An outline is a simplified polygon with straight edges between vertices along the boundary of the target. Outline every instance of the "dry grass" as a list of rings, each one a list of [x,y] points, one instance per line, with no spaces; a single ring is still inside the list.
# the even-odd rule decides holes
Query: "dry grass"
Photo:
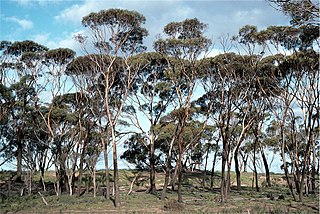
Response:
[[[204,177],[202,173],[187,173],[184,175],[183,192],[183,204],[177,202],[177,193],[169,189],[167,199],[163,201],[159,199],[164,178],[164,173],[158,173],[156,177],[157,181],[156,185],[158,190],[157,195],[152,195],[144,193],[149,187],[148,172],[141,172],[125,170],[121,170],[119,174],[120,175],[121,195],[121,208],[117,209],[113,206],[113,202],[104,198],[101,189],[95,199],[92,192],[87,192],[80,197],[64,194],[59,197],[49,193],[41,192],[48,204],[47,206],[43,203],[42,199],[36,192],[30,196],[24,196],[20,197],[18,193],[19,187],[16,193],[12,192],[9,197],[3,184],[0,190],[0,213],[319,213],[319,194],[306,197],[304,203],[293,202],[290,194],[285,185],[281,183],[282,175],[272,175],[273,187],[269,188],[261,187],[261,192],[255,192],[251,186],[252,180],[252,173],[244,173],[242,176],[242,188],[241,192],[236,191],[233,186],[226,203],[221,204],[219,194],[219,173],[215,178],[215,187],[213,191],[208,189],[210,180],[208,176]],[[0,180],[4,181],[12,176],[13,173],[8,172],[0,174]],[[131,183],[135,177],[137,177],[131,194],[127,195]],[[45,180],[50,181],[54,179],[54,173],[48,172]],[[102,181],[103,171],[98,171],[98,180]],[[203,177],[206,183],[205,187],[202,186]],[[264,179],[261,174],[260,179],[260,185]],[[104,183],[100,183],[101,188]]]

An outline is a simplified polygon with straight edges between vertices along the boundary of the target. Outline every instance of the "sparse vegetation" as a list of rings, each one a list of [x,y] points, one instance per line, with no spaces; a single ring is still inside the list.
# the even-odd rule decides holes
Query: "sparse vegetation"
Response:
[[[176,200],[177,192],[173,191],[169,188],[167,196],[165,200],[160,200],[161,192],[163,185],[164,177],[164,173],[156,173],[157,178],[156,185],[157,191],[155,195],[146,194],[149,185],[148,176],[148,172],[140,172],[138,178],[134,181],[132,193],[128,195],[131,183],[138,173],[138,171],[126,170],[119,170],[120,196],[122,203],[121,208],[115,208],[112,201],[105,199],[104,194],[105,189],[103,176],[105,171],[97,171],[98,190],[96,199],[93,197],[92,184],[85,191],[80,197],[75,195],[71,196],[65,193],[60,196],[56,196],[51,182],[47,182],[48,191],[44,193],[41,189],[41,183],[38,182],[34,184],[34,194],[30,196],[27,194],[21,195],[21,189],[24,185],[12,182],[10,196],[7,184],[11,177],[15,175],[15,172],[5,171],[0,173],[1,186],[0,195],[1,195],[0,212],[3,213],[97,213],[101,212],[106,213],[249,213],[319,213],[319,194],[307,196],[304,203],[297,202],[293,202],[290,197],[290,192],[283,183],[276,183],[283,178],[283,174],[271,174],[273,184],[272,188],[261,187],[262,191],[257,193],[251,185],[252,173],[244,173],[242,176],[242,188],[241,192],[236,190],[236,186],[232,186],[228,200],[228,203],[221,204],[219,194],[219,185],[220,174],[216,173],[214,189],[209,190],[210,175],[206,175],[207,187],[202,188],[202,179],[203,173],[194,173],[190,172],[185,174],[183,182],[182,194],[184,199],[183,204]],[[54,180],[54,173],[48,172],[45,177],[46,181]],[[90,176],[88,173],[84,173],[83,186],[87,186],[86,181]],[[41,197],[36,191],[41,191],[48,205],[45,205]],[[235,182],[235,176],[232,172],[233,177],[232,182]],[[40,176],[36,174],[35,177]]]

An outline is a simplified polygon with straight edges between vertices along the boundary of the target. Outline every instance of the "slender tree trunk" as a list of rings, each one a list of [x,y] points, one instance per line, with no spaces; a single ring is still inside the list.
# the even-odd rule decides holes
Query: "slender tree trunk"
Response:
[[[291,193],[295,201],[297,201],[297,197],[294,191],[293,186],[291,180],[289,176],[289,173],[286,161],[285,153],[285,149],[286,141],[285,135],[283,127],[282,123],[280,126],[281,137],[282,137],[281,154],[283,162],[283,167],[284,169],[287,182],[288,185]]]
[[[316,179],[316,148],[315,141],[313,141],[313,145],[312,146],[313,149],[312,154],[313,152],[312,161],[311,177],[311,191],[314,192],[315,192],[316,188],[316,181],[315,183]]]
[[[106,190],[106,193],[105,198],[109,199],[110,197],[110,189],[109,178],[109,174],[108,157],[108,152],[106,143],[103,137],[102,136],[101,140],[103,148],[104,159],[105,171]],[[107,136],[107,140],[109,139]],[[107,135],[108,137],[108,134]]]
[[[210,185],[210,189],[213,190],[214,176],[215,166],[218,150],[218,144],[219,140],[218,139],[215,146],[215,150],[212,165],[213,163],[211,171]]]
[[[173,175],[171,181],[170,180],[172,190],[175,191],[176,177],[177,179],[178,171],[178,164],[175,165],[177,166],[175,166]]]
[[[237,187],[237,191],[241,191],[241,180],[240,178],[241,174],[239,165],[238,154],[238,149],[236,149],[234,155],[235,168],[236,176]]]
[[[257,138],[254,143],[254,147],[253,162],[254,172],[255,180],[255,184],[256,190],[257,192],[261,191],[259,189],[258,174],[256,164],[256,150]]]
[[[149,149],[150,161],[150,192],[152,194],[156,194],[155,176],[155,166],[154,149],[154,140],[155,142],[153,131],[151,131],[150,142],[150,151]]]
[[[266,187],[271,187],[271,183],[270,176],[269,167],[266,156],[265,155],[264,151],[261,145],[260,150],[261,154],[265,170],[266,176]]]
[[[205,188],[205,183],[207,182],[205,182],[207,174],[207,168],[208,158],[211,145],[210,146],[210,147],[207,148],[206,153],[205,159],[204,172],[202,183],[203,188]]]
[[[97,187],[96,182],[96,167],[93,167],[93,187],[94,199],[96,196]]]
[[[22,151],[23,153],[22,143],[20,139],[18,139],[17,146],[17,176],[15,181],[18,182],[22,182]]]
[[[43,187],[43,191],[46,192],[46,188],[44,176],[44,169],[45,168],[41,167],[40,172],[40,181]]]
[[[115,131],[115,127],[116,126],[112,125],[111,130],[112,141],[113,149],[113,157],[114,175],[114,203],[115,207],[120,207],[121,203],[120,202],[120,197],[119,180],[118,164],[117,157],[117,145]]]
[[[82,150],[80,158],[79,169],[78,185],[78,196],[80,196],[81,192],[81,186],[83,174],[83,170],[84,160],[85,152],[88,141],[88,137],[87,135],[82,149]]]
[[[226,142],[223,142],[223,146],[222,159],[222,164],[221,177],[220,192],[221,198],[221,202],[224,203],[226,199],[226,198],[227,181],[225,173],[225,169],[227,162],[227,147]]]
[[[181,159],[183,158],[179,157],[178,162],[178,202],[182,202],[182,187],[183,173]]]
[[[308,168],[310,161],[309,163],[310,155],[310,148],[311,142],[312,140],[310,135],[309,138],[307,142],[306,148],[305,155],[303,163],[301,177],[300,186],[299,197],[299,201],[303,202],[303,191],[305,184],[305,178],[308,171],[307,166]]]
[[[227,186],[225,195],[228,195],[229,191],[230,193],[231,185],[231,162],[229,163],[227,163],[227,168],[228,166],[227,173],[227,177],[226,184]]]
[[[168,153],[166,165],[165,179],[163,188],[162,192],[161,199],[164,200],[166,196],[168,184],[169,184],[170,175],[171,165],[172,153],[173,145],[175,141],[175,135],[174,135],[171,140]],[[176,129],[175,133],[177,131],[177,127]]]

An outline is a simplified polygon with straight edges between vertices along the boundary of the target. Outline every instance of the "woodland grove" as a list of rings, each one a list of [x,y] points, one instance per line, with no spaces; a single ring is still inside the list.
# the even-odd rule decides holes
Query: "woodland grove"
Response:
[[[262,29],[249,25],[242,27],[236,36],[224,37],[216,41],[222,48],[220,55],[208,57],[214,42],[205,35],[208,25],[195,18],[169,23],[162,29],[162,35],[153,42],[153,52],[147,51],[143,41],[149,32],[143,26],[147,19],[139,12],[120,9],[110,9],[90,13],[81,20],[88,34],[75,36],[84,54],[79,56],[72,50],[66,48],[50,49],[33,41],[1,41],[0,90],[0,166],[9,162],[16,164],[15,182],[24,182],[30,195],[34,174],[39,173],[43,191],[47,191],[45,176],[49,169],[55,172],[54,190],[58,196],[64,193],[81,195],[81,186],[85,171],[90,173],[93,183],[93,193],[96,197],[96,166],[99,158],[103,157],[105,169],[104,183],[106,188],[105,198],[112,198],[116,207],[121,206],[118,162],[120,157],[139,169],[150,171],[148,193],[157,195],[156,182],[156,172],[165,172],[165,178],[160,198],[165,199],[169,185],[177,191],[177,201],[182,202],[183,176],[185,172],[202,169],[201,173],[211,175],[211,190],[215,171],[220,170],[220,202],[227,201],[231,186],[230,175],[232,169],[236,170],[236,190],[241,191],[241,173],[250,167],[254,173],[255,189],[259,192],[258,171],[258,162],[262,164],[265,175],[265,187],[271,187],[268,153],[278,153],[281,157],[283,173],[293,200],[302,202],[309,194],[316,194],[319,188],[319,126],[320,122],[319,55],[319,5],[310,0],[269,1],[276,9],[280,10],[291,18],[290,26],[272,26]],[[111,183],[109,169],[112,164],[113,179]],[[208,159],[213,160],[212,168],[208,169]],[[126,149],[119,158],[119,147]],[[112,160],[108,160],[108,152],[112,153]]]

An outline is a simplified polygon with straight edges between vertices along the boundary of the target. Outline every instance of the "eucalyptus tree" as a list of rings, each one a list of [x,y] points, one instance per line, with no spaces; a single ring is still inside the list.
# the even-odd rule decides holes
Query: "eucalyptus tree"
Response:
[[[319,27],[319,5],[317,1],[309,0],[286,0],[282,1],[274,0],[268,0],[271,4],[273,6],[277,9],[281,11],[285,14],[291,17],[291,19],[290,23],[293,25],[318,25]]]
[[[147,35],[147,30],[141,26],[145,23],[145,17],[137,12],[119,9],[109,9],[91,13],[83,18],[82,21],[83,26],[89,30],[91,36],[90,40],[82,35],[77,36],[78,41],[82,44],[86,51],[85,43],[90,42],[97,53],[101,54],[105,54],[108,59],[107,67],[101,71],[104,83],[104,100],[106,114],[109,125],[111,138],[113,149],[114,183],[115,200],[114,200],[116,208],[120,206],[119,177],[118,173],[117,148],[116,127],[118,123],[120,115],[126,102],[128,96],[137,75],[138,69],[129,63],[129,58],[135,54],[144,51],[143,40]],[[120,66],[116,66],[116,60],[120,57],[122,58],[122,62]],[[98,65],[100,65],[100,61],[93,57],[91,60]],[[117,97],[113,96],[117,93]]]
[[[178,107],[180,112],[177,123],[175,134],[172,139],[172,144],[176,139],[179,150],[179,157],[177,162],[178,176],[178,202],[182,201],[181,189],[182,177],[182,164],[181,164],[184,152],[189,148],[182,146],[182,138],[186,122],[189,118],[190,114],[192,96],[196,88],[198,73],[196,67],[196,63],[199,58],[207,53],[211,45],[211,40],[205,37],[204,32],[208,26],[195,18],[193,19],[189,19],[179,22],[171,22],[164,27],[163,31],[166,36],[165,39],[159,39],[153,44],[156,51],[167,57],[169,68],[166,75],[170,78],[170,81],[176,92]],[[164,196],[166,191],[166,187],[163,190]],[[168,182],[167,178],[164,182]]]
[[[308,166],[310,162],[310,156],[312,150],[315,154],[315,132],[318,110],[317,106],[319,102],[319,89],[318,85],[319,73],[316,67],[320,66],[317,57],[319,53],[313,49],[318,46],[319,31],[315,30],[317,26],[302,26],[298,28],[290,27],[278,27],[270,27],[260,33],[263,43],[272,47],[280,47],[293,53],[288,56],[280,55],[280,54],[268,57],[265,60],[269,68],[264,70],[265,79],[262,82],[269,87],[262,87],[264,94],[268,94],[268,99],[273,115],[279,123],[281,148],[281,153],[283,162],[283,166],[286,176],[288,185],[295,200],[302,201],[303,191],[305,184],[305,178],[309,172]],[[295,146],[294,176],[296,185],[294,185],[289,177],[288,166],[286,160],[287,147],[289,140],[286,136],[288,124],[293,122],[297,116],[302,116],[305,134],[304,137],[306,146],[305,151],[305,155],[299,160],[298,150],[299,146]],[[292,137],[297,136],[298,130],[291,126]],[[312,165],[315,165],[315,159]],[[298,107],[301,110],[297,111]],[[299,197],[295,194],[298,193]]]
[[[76,151],[77,155],[78,154],[75,158],[74,164],[79,161],[79,165],[78,170],[79,174],[78,179],[78,188],[77,193],[79,197],[81,194],[81,186],[84,168],[86,152],[88,146],[90,142],[91,132],[96,128],[95,124],[99,121],[101,121],[101,117],[100,117],[94,112],[100,112],[99,108],[104,108],[100,104],[102,103],[97,100],[102,97],[97,97],[97,91],[100,87],[99,83],[97,80],[99,77],[97,70],[94,63],[86,56],[82,57],[82,56],[75,59],[68,65],[66,74],[71,78],[72,82],[75,87],[77,92],[74,98],[76,103],[76,108],[78,111],[78,118],[79,136]]]
[[[39,83],[42,72],[43,62],[42,64],[44,54],[48,49],[40,44],[26,40],[28,41],[16,42],[1,42],[1,49],[2,53],[1,60],[5,60],[1,65],[1,74],[2,72],[1,83],[5,93],[6,90],[6,101],[7,113],[10,113],[4,118],[8,121],[6,130],[12,134],[6,135],[5,148],[10,148],[9,150],[5,149],[9,153],[14,152],[17,163],[17,175],[16,180],[21,182],[23,155],[23,149],[25,145],[25,130],[27,114],[33,109],[37,107],[37,103],[39,99],[39,94],[43,89]],[[15,146],[16,150],[13,149]]]
[[[202,63],[203,84],[206,94],[207,99],[203,102],[203,106],[212,105],[211,118],[213,123],[218,127],[222,142],[222,156],[221,197],[221,201],[225,202],[230,186],[230,172],[233,159],[236,165],[237,179],[237,186],[240,187],[240,176],[238,160],[238,154],[240,147],[246,136],[249,129],[258,118],[260,108],[255,108],[255,100],[257,100],[258,90],[254,87],[257,74],[255,65],[259,59],[256,55],[238,55],[234,53],[225,53],[211,58],[205,59]]]
[[[106,187],[106,198],[110,197],[109,177],[108,154],[109,139],[108,122],[106,118],[104,99],[105,95],[104,94],[105,90],[104,81],[101,72],[107,69],[108,63],[109,58],[103,55],[95,54],[91,54],[93,55],[80,56],[73,60],[69,65],[67,69],[67,75],[71,77],[72,81],[75,86],[77,90],[87,97],[85,106],[86,110],[92,114],[94,120],[96,120],[95,124],[99,130],[101,145],[96,145],[102,148],[104,156],[105,169]],[[79,125],[85,124],[85,121],[79,120]],[[91,60],[95,58],[95,62]],[[95,63],[98,61],[100,63]]]
[[[48,138],[45,140],[41,139],[41,134],[38,138],[38,142],[41,142],[45,149],[41,158],[39,161],[40,174],[40,178],[44,186],[44,173],[46,168],[49,163],[48,161],[53,157],[48,157],[52,142],[53,142],[56,136],[55,127],[51,127],[52,123],[52,112],[54,108],[54,103],[53,101],[56,97],[68,92],[70,89],[70,85],[68,89],[67,78],[65,74],[67,66],[74,57],[76,53],[72,50],[67,48],[59,48],[57,49],[48,50],[43,56],[44,71],[47,71],[42,74],[42,82],[41,84],[44,90],[41,96],[40,105],[42,105],[35,110],[40,117],[39,122],[45,126],[42,128],[47,134]],[[35,131],[35,136],[38,136],[36,133]]]
[[[70,170],[74,171],[76,166],[70,166],[70,161],[74,161],[76,146],[80,131],[77,125],[78,121],[78,117],[77,110],[78,112],[76,97],[77,95],[74,93],[67,93],[54,97],[52,101],[53,105],[52,108],[42,108],[41,110],[43,115],[47,115],[50,110],[50,126],[54,134],[53,139],[51,139],[50,149],[52,153],[56,176],[54,185],[55,189],[56,195],[61,195],[61,193],[65,191],[72,195],[74,186],[73,188],[74,183],[69,179],[75,179],[69,176]]]
[[[155,130],[155,126],[159,123],[161,117],[165,114],[168,109],[173,108],[172,102],[175,97],[175,94],[171,84],[165,74],[168,64],[165,57],[158,53],[144,53],[133,57],[131,60],[132,64],[140,66],[140,69],[136,79],[135,85],[130,97],[129,101],[132,105],[127,107],[127,115],[133,125],[148,139],[147,142],[142,141],[149,150],[148,157],[149,155],[149,162],[148,166],[150,173],[150,188],[149,192],[152,194],[156,194],[155,177],[155,142],[158,137]],[[144,128],[146,119],[148,122],[148,126]]]

